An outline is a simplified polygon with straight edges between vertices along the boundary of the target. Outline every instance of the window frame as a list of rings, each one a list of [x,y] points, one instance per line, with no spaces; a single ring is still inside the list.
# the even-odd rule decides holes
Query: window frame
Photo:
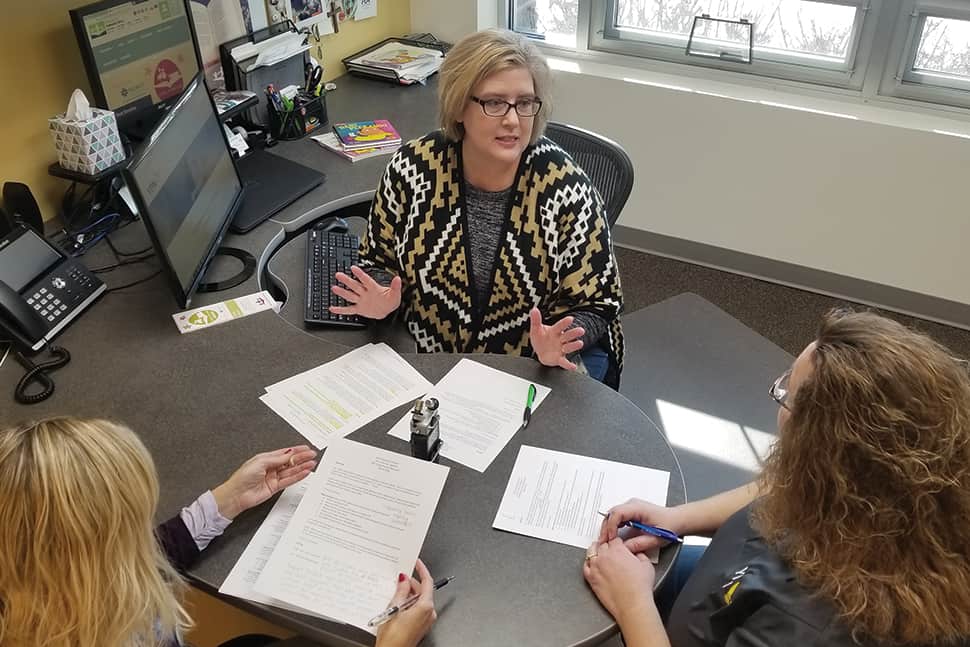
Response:
[[[926,18],[930,16],[945,19],[970,20],[970,8],[967,3],[954,0],[903,0],[894,30],[893,39],[880,88],[880,94],[893,97],[962,108],[970,108],[970,80],[956,79],[949,83],[913,69]]]
[[[803,63],[805,57],[775,50],[765,58],[766,48],[754,47],[755,59],[750,63],[698,59],[685,54],[686,38],[653,32],[649,38],[638,37],[632,30],[624,36],[624,30],[614,28],[617,0],[593,0],[590,24],[596,28],[589,30],[589,49],[649,59],[729,71],[739,73],[855,90],[861,90],[865,80],[865,65],[858,63],[867,61],[872,48],[875,32],[873,5],[878,5],[883,0],[824,0],[824,3],[856,7],[855,27],[848,45],[848,56],[845,62],[828,65],[810,66]]]
[[[785,65],[758,60],[754,63],[721,63],[680,53],[680,57],[663,57],[644,52],[621,41],[612,41],[603,46],[606,4],[613,0],[577,0],[578,5],[575,43],[567,45],[536,39],[538,46],[550,55],[671,74],[776,90],[789,90],[825,98],[879,105],[893,109],[942,112],[963,120],[970,118],[970,88],[966,91],[902,80],[903,70],[918,45],[912,26],[912,12],[918,8],[935,16],[970,20],[970,4],[965,0],[861,0],[865,12],[851,71],[841,73],[802,67],[797,74],[786,73]],[[516,0],[498,0],[497,23],[510,29]]]

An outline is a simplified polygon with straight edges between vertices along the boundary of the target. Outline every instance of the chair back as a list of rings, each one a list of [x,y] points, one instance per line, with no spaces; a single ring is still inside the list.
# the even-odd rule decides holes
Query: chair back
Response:
[[[568,153],[582,170],[588,175],[604,201],[608,222],[611,228],[617,220],[631,192],[634,178],[634,171],[632,161],[624,149],[614,141],[593,132],[562,123],[548,122],[545,135]]]

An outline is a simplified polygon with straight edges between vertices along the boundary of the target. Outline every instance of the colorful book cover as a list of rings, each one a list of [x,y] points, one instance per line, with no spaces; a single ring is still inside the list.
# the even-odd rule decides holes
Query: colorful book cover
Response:
[[[334,132],[344,147],[349,150],[392,144],[401,142],[401,136],[389,121],[384,120],[336,123],[333,127]]]
[[[346,150],[339,141],[335,134],[331,133],[311,137],[310,138],[329,150],[354,163],[362,159],[366,159],[371,157],[390,154],[396,151],[399,147],[399,143],[374,147],[370,147],[351,150]]]

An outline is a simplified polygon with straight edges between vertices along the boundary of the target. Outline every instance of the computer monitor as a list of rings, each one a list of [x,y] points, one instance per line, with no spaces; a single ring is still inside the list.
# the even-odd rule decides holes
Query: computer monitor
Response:
[[[197,74],[180,98],[149,135],[123,173],[180,306],[188,307],[193,295],[199,288],[204,273],[220,244],[242,201],[243,187],[229,151],[227,139],[201,75]]]
[[[178,98],[188,83],[200,70],[194,27],[183,0],[103,0],[69,12],[97,106],[115,111],[120,131],[136,139],[141,139],[158,121],[164,113]]]

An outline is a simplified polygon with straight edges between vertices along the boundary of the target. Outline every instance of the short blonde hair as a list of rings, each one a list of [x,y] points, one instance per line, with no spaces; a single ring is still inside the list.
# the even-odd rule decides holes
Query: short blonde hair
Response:
[[[534,118],[532,134],[529,144],[533,144],[543,135],[551,108],[551,78],[548,64],[535,45],[526,38],[512,31],[499,29],[488,29],[471,34],[459,41],[447,54],[440,70],[439,91],[439,123],[446,136],[453,141],[461,141],[465,130],[460,122],[462,114],[476,86],[485,78],[497,72],[515,68],[526,68],[533,78],[535,94],[542,102],[542,108]]]
[[[180,601],[185,586],[160,550],[153,530],[159,487],[154,465],[146,448],[129,428],[103,420],[60,417],[0,429],[0,643],[7,647],[51,647],[143,645],[167,644],[190,624]]]

